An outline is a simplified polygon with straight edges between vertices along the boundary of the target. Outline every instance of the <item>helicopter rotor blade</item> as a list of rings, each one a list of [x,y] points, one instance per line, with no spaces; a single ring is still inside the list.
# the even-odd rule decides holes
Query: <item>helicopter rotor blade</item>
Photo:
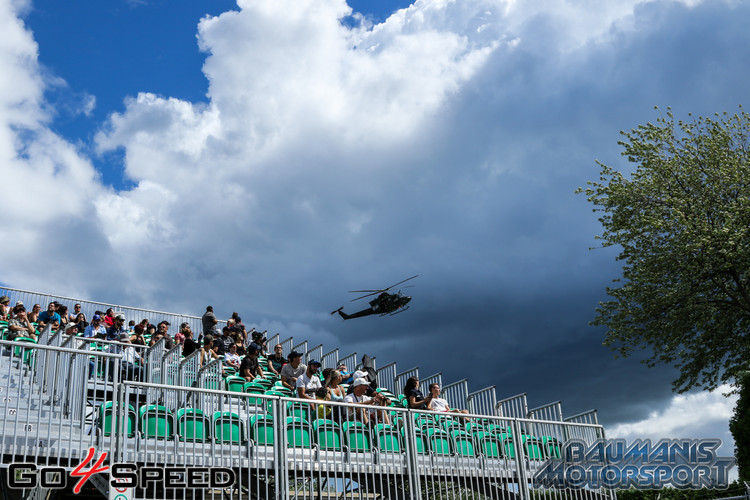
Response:
[[[377,290],[379,291],[375,291],[372,293],[367,294],[356,298],[351,300],[350,302],[351,302],[374,295],[375,295],[382,292],[381,290]]]
[[[369,290],[351,290],[348,292],[353,293],[375,293],[385,291],[388,289],[371,289]]]
[[[384,291],[388,290],[400,284],[413,279],[419,276],[420,275],[415,275],[411,277],[401,281],[384,289]]]

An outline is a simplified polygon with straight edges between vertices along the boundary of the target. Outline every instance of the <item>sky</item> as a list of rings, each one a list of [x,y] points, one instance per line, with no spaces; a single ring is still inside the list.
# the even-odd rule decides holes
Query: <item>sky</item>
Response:
[[[59,2],[51,0],[0,0],[0,161],[4,190],[5,243],[0,275],[7,286],[107,302],[200,315],[210,303],[223,318],[238,310],[246,323],[330,349],[376,356],[379,366],[395,360],[400,371],[418,366],[423,377],[441,371],[445,384],[468,377],[471,391],[494,385],[499,399],[526,392],[531,407],[561,400],[565,416],[596,407],[601,422],[621,435],[660,429],[670,437],[725,437],[734,400],[717,393],[674,396],[669,382],[678,376],[671,367],[646,368],[638,358],[618,359],[602,343],[605,331],[588,325],[620,270],[614,249],[595,248],[601,228],[590,205],[575,190],[598,177],[597,160],[626,171],[633,169],[620,155],[619,132],[656,119],[670,105],[678,118],[734,110],[745,101],[750,57],[750,4],[736,1],[437,0],[397,1],[291,0],[131,0]],[[382,288],[414,275],[411,309],[393,317],[370,317],[344,322],[329,311],[365,308],[347,290]],[[686,426],[685,411],[698,416]]]

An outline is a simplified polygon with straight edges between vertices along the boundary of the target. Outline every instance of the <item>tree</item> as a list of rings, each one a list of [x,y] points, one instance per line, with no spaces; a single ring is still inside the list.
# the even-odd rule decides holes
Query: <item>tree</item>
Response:
[[[750,372],[746,372],[741,375],[739,385],[739,398],[736,405],[733,416],[730,420],[729,428],[735,443],[735,453],[740,481],[750,481]]]
[[[621,247],[618,259],[623,261],[623,276],[606,290],[611,299],[600,303],[593,324],[607,327],[605,343],[623,357],[641,350],[650,350],[649,366],[664,363],[676,366],[681,373],[673,383],[673,390],[683,392],[695,387],[714,389],[721,383],[734,380],[750,363],[750,167],[749,160],[750,118],[741,107],[738,114],[676,122],[671,110],[657,120],[622,134],[623,155],[637,167],[629,176],[602,163],[599,181],[588,182],[588,188],[580,189],[594,205],[604,230],[599,238],[605,247]]]

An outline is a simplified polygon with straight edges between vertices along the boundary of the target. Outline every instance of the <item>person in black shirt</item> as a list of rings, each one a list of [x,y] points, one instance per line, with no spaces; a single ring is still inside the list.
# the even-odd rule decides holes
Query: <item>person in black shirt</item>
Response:
[[[193,334],[192,330],[188,329],[184,332],[185,337],[182,354],[185,357],[189,355],[199,349],[198,344],[193,338]]]
[[[247,354],[243,359],[240,366],[240,375],[248,381],[252,381],[257,377],[262,377],[263,375],[258,362],[258,352],[256,348],[251,345],[247,349]]]
[[[283,348],[281,344],[277,344],[274,348],[274,355],[269,357],[268,358],[268,369],[278,376],[280,376],[281,367],[289,361],[283,356]]]
[[[414,409],[427,409],[432,399],[431,395],[424,397],[419,388],[419,380],[415,377],[410,377],[406,382],[403,392],[407,399],[409,408]]]

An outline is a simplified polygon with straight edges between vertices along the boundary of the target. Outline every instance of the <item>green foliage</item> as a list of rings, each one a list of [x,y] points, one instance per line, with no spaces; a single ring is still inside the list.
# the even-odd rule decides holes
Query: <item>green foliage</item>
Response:
[[[624,490],[617,490],[617,500],[702,500],[719,499],[730,496],[740,496],[746,493],[745,486],[735,481],[729,485],[728,489],[700,489],[686,490],[671,488],[665,488],[657,490],[638,490],[634,489]]]
[[[750,359],[750,169],[749,159],[750,117],[741,107],[738,114],[701,118],[691,122],[675,121],[671,110],[656,121],[622,134],[623,155],[637,167],[630,176],[601,163],[600,180],[588,183],[587,189],[580,189],[594,205],[604,230],[599,238],[605,247],[612,246],[622,248],[617,260],[623,261],[623,276],[606,289],[611,300],[600,303],[593,324],[607,327],[605,344],[624,357],[641,350],[650,350],[649,367],[659,363],[675,365],[681,374],[672,384],[676,391],[683,392],[695,387],[713,389],[721,383],[734,380],[740,372],[747,369]]]
[[[740,481],[750,481],[750,373],[745,373],[741,376],[740,385],[739,398],[732,417],[730,421],[729,428],[735,443],[735,453]]]

